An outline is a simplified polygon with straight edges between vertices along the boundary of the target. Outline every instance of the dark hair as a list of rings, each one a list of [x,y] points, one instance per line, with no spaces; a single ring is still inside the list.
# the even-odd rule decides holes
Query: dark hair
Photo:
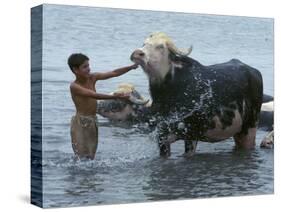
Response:
[[[73,73],[73,68],[79,68],[79,66],[83,64],[86,61],[90,59],[85,55],[81,53],[73,53],[75,54],[71,54],[68,59],[68,63],[69,67],[72,71]]]

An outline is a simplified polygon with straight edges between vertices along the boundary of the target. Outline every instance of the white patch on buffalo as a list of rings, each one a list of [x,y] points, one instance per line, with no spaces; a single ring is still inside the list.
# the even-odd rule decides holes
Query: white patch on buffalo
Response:
[[[178,62],[172,62],[173,67],[176,68],[182,68],[183,67],[182,63]]]
[[[223,140],[227,138],[231,137],[237,133],[241,131],[242,123],[242,119],[240,114],[237,109],[234,112],[235,115],[232,121],[232,124],[224,129],[223,130],[223,125],[220,120],[218,116],[214,116],[213,119],[213,120],[215,123],[215,128],[213,129],[208,130],[205,134],[206,137],[212,140]]]
[[[182,68],[183,67],[181,63],[177,63],[173,62],[171,63],[172,71],[171,69],[172,78],[174,78],[175,72],[175,68]]]
[[[243,98],[242,108],[243,112],[242,110],[242,116],[244,119],[246,108],[246,103],[244,99]]]
[[[273,101],[269,101],[271,102],[263,103],[261,107],[261,111],[266,111],[273,112],[274,104],[273,106]]]

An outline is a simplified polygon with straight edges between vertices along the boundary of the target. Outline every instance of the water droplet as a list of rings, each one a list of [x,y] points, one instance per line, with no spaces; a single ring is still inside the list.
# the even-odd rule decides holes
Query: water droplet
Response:
[[[180,122],[177,127],[179,129],[184,129],[185,128],[185,124],[182,122]]]

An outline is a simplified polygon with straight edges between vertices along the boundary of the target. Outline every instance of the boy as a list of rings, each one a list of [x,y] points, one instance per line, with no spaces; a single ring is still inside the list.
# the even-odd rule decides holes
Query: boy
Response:
[[[90,73],[89,58],[85,55],[79,53],[77,54],[72,54],[68,59],[68,64],[70,68],[76,77],[75,81],[71,83],[70,88],[71,96],[76,108],[76,115],[72,117],[71,124],[71,133],[72,147],[76,156],[80,158],[85,158],[94,159],[97,148],[98,142],[98,131],[96,114],[97,104],[97,99],[119,99],[128,100],[129,96],[128,95],[120,94],[110,95],[106,94],[96,93],[95,85],[98,80],[103,80],[122,75],[129,71],[138,67],[138,65],[136,64],[111,71],[102,73],[94,72],[96,73]]]

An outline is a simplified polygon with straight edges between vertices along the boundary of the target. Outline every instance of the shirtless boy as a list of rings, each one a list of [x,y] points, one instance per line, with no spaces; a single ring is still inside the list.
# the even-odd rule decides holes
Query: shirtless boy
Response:
[[[99,73],[99,72],[90,73],[89,58],[85,55],[78,53],[76,54],[72,54],[68,59],[68,64],[71,70],[76,77],[75,81],[71,83],[70,88],[71,96],[76,108],[76,114],[72,117],[71,124],[71,135],[72,145],[75,155],[81,158],[85,158],[94,159],[97,148],[98,142],[98,131],[96,114],[97,104],[97,100],[102,99],[119,99],[128,100],[129,96],[122,94],[117,94],[111,95],[99,93],[96,92],[95,85],[98,80],[105,80],[110,78],[119,76],[133,69],[135,69],[139,66],[136,64],[111,71]]]

